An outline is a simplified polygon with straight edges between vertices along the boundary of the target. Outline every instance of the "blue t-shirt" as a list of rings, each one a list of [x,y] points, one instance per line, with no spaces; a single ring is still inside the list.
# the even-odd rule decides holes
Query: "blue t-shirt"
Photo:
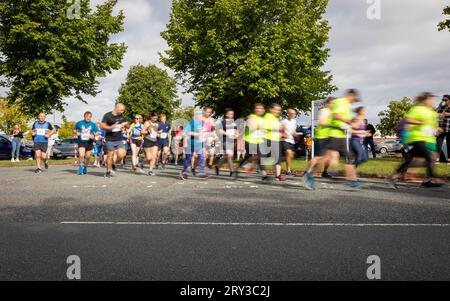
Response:
[[[33,141],[36,143],[48,143],[48,139],[45,135],[50,131],[54,129],[53,128],[52,125],[48,122],[41,123],[38,121],[37,121],[33,124],[32,129],[32,130],[36,131],[36,135],[33,137]]]
[[[162,131],[159,137],[158,138],[158,143],[159,145],[168,143],[169,135],[169,131],[171,127],[169,123],[165,123],[159,122],[158,129],[158,131]]]
[[[200,121],[191,120],[184,130],[185,135],[187,140],[188,146],[190,145],[190,152],[201,152],[203,151],[204,143],[204,137],[194,136],[187,135],[191,132],[202,134],[203,132],[203,123],[204,122]]]
[[[89,136],[99,132],[99,130],[94,122],[87,122],[84,120],[80,120],[82,121],[77,122],[75,126],[75,129],[82,134],[78,137],[79,141],[87,142],[92,140]]]

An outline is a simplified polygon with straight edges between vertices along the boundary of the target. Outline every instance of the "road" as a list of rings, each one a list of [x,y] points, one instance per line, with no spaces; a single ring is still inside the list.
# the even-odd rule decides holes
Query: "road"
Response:
[[[243,177],[236,181],[224,177],[213,177],[206,181],[193,178],[183,182],[177,179],[177,171],[173,166],[151,177],[119,170],[117,178],[103,179],[103,170],[92,168],[87,176],[78,176],[74,166],[51,166],[48,171],[36,176],[31,168],[0,168],[0,280],[66,280],[67,260],[68,255],[80,256],[82,280],[222,280],[226,281],[311,280],[367,280],[368,256],[377,255],[381,259],[381,280],[450,280],[450,187],[427,190],[413,185],[404,185],[398,190],[391,190],[380,181],[370,181],[361,191],[348,188],[341,182],[320,180],[316,191],[308,191],[302,188],[297,177],[285,183],[262,184],[257,177]]]

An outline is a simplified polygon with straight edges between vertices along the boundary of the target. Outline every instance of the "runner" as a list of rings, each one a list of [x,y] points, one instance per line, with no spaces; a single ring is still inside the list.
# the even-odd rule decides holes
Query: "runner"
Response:
[[[235,179],[238,179],[239,169],[241,167],[248,163],[246,170],[247,175],[250,175],[257,161],[260,165],[260,149],[263,142],[263,125],[264,121],[263,117],[265,113],[265,109],[264,105],[260,103],[255,103],[253,112],[247,119],[247,123],[245,129],[244,139],[245,143],[245,156],[239,163],[235,170],[234,175]]]
[[[105,133],[103,129],[100,130],[101,126],[102,125],[98,122],[97,121],[96,125],[99,130],[99,134],[95,136],[93,153],[94,155],[94,167],[100,168],[101,164],[103,160],[102,155],[103,157],[102,152],[104,141],[104,133]]]
[[[282,111],[281,105],[275,103],[271,105],[269,112],[265,114],[264,119],[263,127],[265,135],[265,140],[261,149],[262,158],[261,159],[261,170],[262,180],[265,182],[269,181],[270,179],[267,174],[266,170],[267,166],[275,166],[275,177],[276,181],[286,181],[286,179],[281,173],[281,161],[283,153],[281,141],[281,131],[280,133],[281,124],[279,119]]]
[[[221,127],[219,133],[222,137],[223,157],[219,161],[215,167],[216,175],[220,175],[220,167],[227,161],[229,169],[230,173],[230,176],[233,176],[233,161],[236,138],[238,137],[237,125],[234,119],[234,110],[229,108],[225,110],[224,117],[221,122]]]
[[[436,161],[444,163],[447,162],[450,166],[450,95],[444,95],[440,106],[438,107],[437,112],[439,113],[440,117],[439,127],[444,131],[440,134],[437,139],[437,147],[439,155]],[[442,149],[445,139],[446,141],[447,158],[446,159],[445,154]]]
[[[198,163],[200,173],[199,178],[203,179],[207,179],[208,177],[205,170],[205,154],[204,150],[205,138],[205,133],[203,119],[204,113],[201,111],[196,111],[194,114],[194,118],[188,124],[184,130],[185,139],[184,137],[185,154],[186,158],[185,159],[183,168],[180,174],[180,179],[184,180],[188,178],[187,171],[190,166],[191,168],[191,162],[195,155],[197,156],[199,162]]]
[[[107,154],[106,166],[106,170],[105,177],[110,178],[115,175],[113,169],[115,169],[115,164],[122,161],[122,160],[126,155],[126,151],[125,146],[122,140],[122,129],[128,124],[125,120],[123,114],[125,111],[125,105],[118,103],[115,107],[113,111],[105,114],[102,120],[101,126],[105,131],[105,138]],[[113,162],[115,155],[117,160]]]
[[[42,172],[41,163],[41,159],[44,160],[45,169],[48,169],[48,156],[47,158],[48,141],[49,137],[53,134],[53,127],[50,123],[46,121],[46,113],[40,113],[36,122],[32,126],[32,133],[34,145],[35,156],[37,168],[34,172],[38,174]]]
[[[296,175],[291,171],[292,165],[292,161],[295,156],[295,138],[297,135],[297,120],[296,122],[297,115],[297,111],[291,108],[287,110],[287,118],[281,121],[282,145],[283,152],[286,157],[286,167],[287,171],[286,175],[290,177],[295,177]]]
[[[158,159],[160,164],[158,164],[158,168],[164,169],[168,162],[170,154],[170,147],[172,137],[170,135],[172,128],[171,130],[171,126],[167,121],[167,116],[164,114],[160,114],[160,118],[158,130],[160,133],[157,142],[159,150],[158,151]]]
[[[178,165],[178,161],[180,160],[180,155],[182,159],[184,154],[183,149],[183,142],[184,130],[183,126],[179,126],[177,131],[175,131],[174,136],[172,140],[173,142],[174,162],[175,165]]]
[[[324,166],[324,170],[321,177],[328,177],[328,171],[327,173],[329,159],[326,155],[328,145],[329,141],[329,131],[332,119],[331,106],[332,101],[336,98],[330,96],[325,102],[324,107],[319,111],[318,118],[318,125],[316,129],[315,135],[314,148],[314,158],[312,158],[310,162],[307,170],[302,180],[303,180],[304,186],[309,189],[315,189],[315,183],[313,175],[315,169],[320,166]]]
[[[365,119],[367,110],[363,107],[358,107],[355,111],[356,115],[351,124],[352,130],[352,134],[350,142],[351,148],[356,157],[354,162],[355,168],[359,167],[362,164],[368,161],[368,153],[363,144],[365,136],[371,136],[371,131],[366,129],[366,124]]]
[[[53,155],[53,148],[57,140],[59,140],[59,136],[58,131],[59,133],[59,127],[60,126],[54,125],[53,132],[51,136],[49,137],[48,141],[48,145],[46,155],[47,153],[47,158],[50,159]]]
[[[359,188],[362,184],[358,180],[356,176],[356,170],[354,165],[350,163],[349,150],[349,143],[346,132],[350,130],[350,125],[352,121],[353,117],[351,106],[353,102],[358,102],[358,92],[354,89],[349,89],[343,98],[336,99],[332,101],[331,108],[332,117],[331,124],[329,131],[330,140],[329,140],[327,156],[330,158],[330,168],[337,171],[340,155],[344,156],[346,160],[344,170],[345,176],[348,181],[348,185],[353,188]]]
[[[144,149],[146,158],[149,163],[149,170],[148,175],[153,177],[154,173],[153,170],[156,164],[158,152],[158,146],[157,141],[160,134],[159,129],[158,119],[158,115],[155,111],[148,116],[148,117],[143,127],[142,133],[144,136]]]
[[[99,134],[99,130],[94,122],[91,121],[92,117],[92,113],[88,111],[84,113],[84,119],[76,123],[73,129],[74,134],[78,137],[79,164],[78,175],[87,175],[87,168],[94,145],[95,136]]]
[[[207,163],[208,168],[213,168],[215,157],[215,142],[217,138],[215,132],[215,123],[212,117],[213,112],[211,107],[205,106],[203,109],[203,126],[205,138],[205,156]]]
[[[132,123],[128,131],[129,140],[132,154],[132,165],[131,170],[134,172],[138,170],[139,173],[143,173],[143,171],[139,164],[139,155],[140,151],[143,147],[143,137],[142,133],[143,127],[143,117],[140,115],[136,115],[134,123]]]
[[[438,114],[434,109],[434,104],[437,97],[427,92],[418,96],[416,100],[416,104],[410,109],[406,115],[406,121],[409,125],[407,139],[408,144],[411,148],[408,156],[406,156],[403,164],[398,168],[396,172],[388,177],[387,182],[392,188],[397,189],[397,179],[401,176],[405,175],[407,171],[410,167],[417,167],[413,160],[416,158],[421,158],[425,159],[424,165],[426,166],[426,175],[423,181],[422,186],[426,188],[441,187],[443,184],[431,182],[434,175],[434,161],[437,154],[436,136],[441,134],[442,130],[438,126]]]

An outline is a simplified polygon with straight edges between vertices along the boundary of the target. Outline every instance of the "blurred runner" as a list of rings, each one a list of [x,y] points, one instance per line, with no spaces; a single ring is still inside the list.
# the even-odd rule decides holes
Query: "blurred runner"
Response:
[[[187,171],[191,166],[191,162],[196,154],[198,159],[199,175],[200,178],[204,179],[208,178],[205,169],[205,154],[204,150],[205,138],[205,132],[203,118],[203,114],[201,110],[194,112],[194,118],[188,124],[184,130],[185,159],[183,168],[180,174],[180,179],[184,180],[188,178]]]
[[[228,165],[230,173],[230,176],[233,176],[233,161],[236,138],[238,137],[237,125],[234,119],[234,110],[229,108],[225,110],[224,117],[221,122],[221,127],[219,133],[222,137],[222,141],[223,155],[222,159],[218,162],[215,168],[216,172],[216,176],[220,174],[220,167],[226,162]]]
[[[256,103],[254,106],[254,111],[247,119],[244,138],[245,144],[245,154],[244,158],[240,161],[235,171],[234,176],[237,180],[239,172],[239,168],[247,164],[245,168],[247,175],[251,175],[251,173],[256,163],[256,162],[260,163],[260,147],[264,140],[263,134],[264,120],[265,109],[264,105],[260,103]]]
[[[436,136],[442,133],[442,129],[438,127],[439,115],[434,109],[434,104],[437,97],[427,92],[418,96],[416,100],[416,104],[410,109],[406,115],[406,122],[409,124],[408,129],[409,133],[407,137],[407,142],[410,147],[409,155],[405,157],[404,163],[400,166],[394,174],[390,175],[387,179],[388,184],[393,188],[397,189],[397,180],[400,176],[404,176],[409,168],[418,166],[414,161],[415,158],[421,158],[425,159],[424,164],[426,168],[426,175],[421,186],[428,188],[441,187],[443,184],[431,182],[434,176],[434,161],[437,155],[437,151]]]
[[[212,168],[214,163],[215,157],[215,143],[217,138],[215,132],[215,123],[212,117],[213,110],[208,106],[203,107],[203,128],[205,139],[205,156],[207,163],[208,168]]]
[[[184,130],[183,126],[179,126],[177,130],[175,131],[174,136],[172,140],[173,142],[174,162],[175,165],[177,165],[181,157],[182,159],[184,154],[183,149],[183,142]]]
[[[280,117],[282,109],[279,104],[272,104],[270,108],[268,113],[265,114],[264,118],[263,127],[265,135],[265,139],[261,148],[261,172],[262,180],[266,181],[270,180],[265,169],[269,166],[275,166],[275,181],[285,181],[286,179],[281,173],[281,161],[283,152],[282,148],[280,126],[281,128]]]
[[[327,170],[328,168],[329,158],[330,157],[326,156],[329,142],[329,134],[330,126],[332,121],[331,104],[335,97],[329,97],[326,101],[323,108],[319,111],[318,118],[318,125],[316,129],[315,135],[314,148],[314,158],[312,158],[310,162],[307,170],[302,180],[303,180],[304,186],[309,189],[315,189],[315,183],[313,175],[315,169],[323,166],[324,170],[322,174],[323,177],[329,177]]]
[[[171,139],[170,135],[172,128],[171,130],[171,126],[167,121],[167,117],[165,114],[161,114],[160,117],[159,126],[158,130],[160,134],[157,141],[159,150],[158,154],[159,163],[158,168],[160,165],[163,170],[168,163],[168,162],[170,154],[170,147]]]
[[[287,176],[295,177],[295,173],[293,173],[291,169],[292,167],[292,161],[295,157],[295,138],[297,135],[297,120],[296,122],[297,115],[297,111],[294,109],[287,109],[287,118],[281,121],[282,144],[282,148],[284,153],[286,157],[286,162]]]
[[[103,129],[100,129],[101,126],[99,122],[97,122],[96,125],[99,130],[99,134],[95,136],[93,153],[94,155],[94,167],[100,168],[101,164],[103,160],[102,155],[103,157],[103,153],[104,135],[105,133]]]

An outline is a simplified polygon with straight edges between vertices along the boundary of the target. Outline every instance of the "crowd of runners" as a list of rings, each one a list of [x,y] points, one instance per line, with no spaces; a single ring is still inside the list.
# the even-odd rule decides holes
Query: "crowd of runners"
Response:
[[[105,178],[115,177],[118,165],[123,166],[128,147],[131,149],[131,171],[140,174],[155,175],[156,169],[164,169],[172,156],[175,165],[182,161],[183,165],[179,175],[180,181],[192,176],[204,179],[208,178],[207,167],[219,175],[226,164],[227,176],[237,179],[242,172],[249,176],[258,172],[263,182],[276,181],[283,181],[296,175],[292,169],[292,162],[295,156],[295,141],[297,134],[297,109],[285,108],[275,103],[267,107],[260,103],[254,104],[253,111],[244,121],[236,120],[234,110],[230,108],[218,114],[222,116],[218,121],[213,118],[213,110],[207,106],[195,111],[191,120],[172,128],[165,114],[152,113],[148,116],[136,115],[132,123],[125,118],[125,105],[118,103],[112,111],[105,114],[99,123],[92,122],[92,112],[85,112],[82,120],[76,123],[73,132],[78,138],[79,165],[77,174],[86,175],[92,153],[95,158],[94,166],[100,167],[101,161],[105,167]],[[372,136],[375,132],[367,129],[366,109],[362,106],[354,106],[359,100],[358,90],[350,89],[340,98],[328,98],[318,117],[318,124],[315,130],[314,155],[302,177],[302,182],[307,189],[315,189],[314,175],[318,171],[324,178],[336,173],[341,157],[344,161],[344,175],[350,187],[359,188],[362,184],[357,175],[357,167],[368,160],[368,151],[365,145],[365,138]],[[435,108],[437,97],[429,93],[423,93],[417,97],[415,104],[395,129],[406,150],[404,161],[395,173],[386,178],[387,185],[397,189],[397,181],[406,175],[408,168],[425,166],[427,171],[423,183],[423,187],[438,187],[442,185],[434,182],[434,163],[438,154],[438,138],[445,131],[442,127],[442,120],[450,118],[450,111],[446,109],[438,113]],[[48,170],[48,140],[54,132],[53,126],[46,119],[46,115],[42,112],[32,127],[32,131],[37,169],[36,174],[43,171],[42,164]],[[450,108],[450,96],[446,95],[444,99],[446,108]],[[286,173],[282,174],[282,160],[286,161]],[[148,166],[148,171],[144,171],[144,166]],[[281,118],[284,111],[285,119]]]

